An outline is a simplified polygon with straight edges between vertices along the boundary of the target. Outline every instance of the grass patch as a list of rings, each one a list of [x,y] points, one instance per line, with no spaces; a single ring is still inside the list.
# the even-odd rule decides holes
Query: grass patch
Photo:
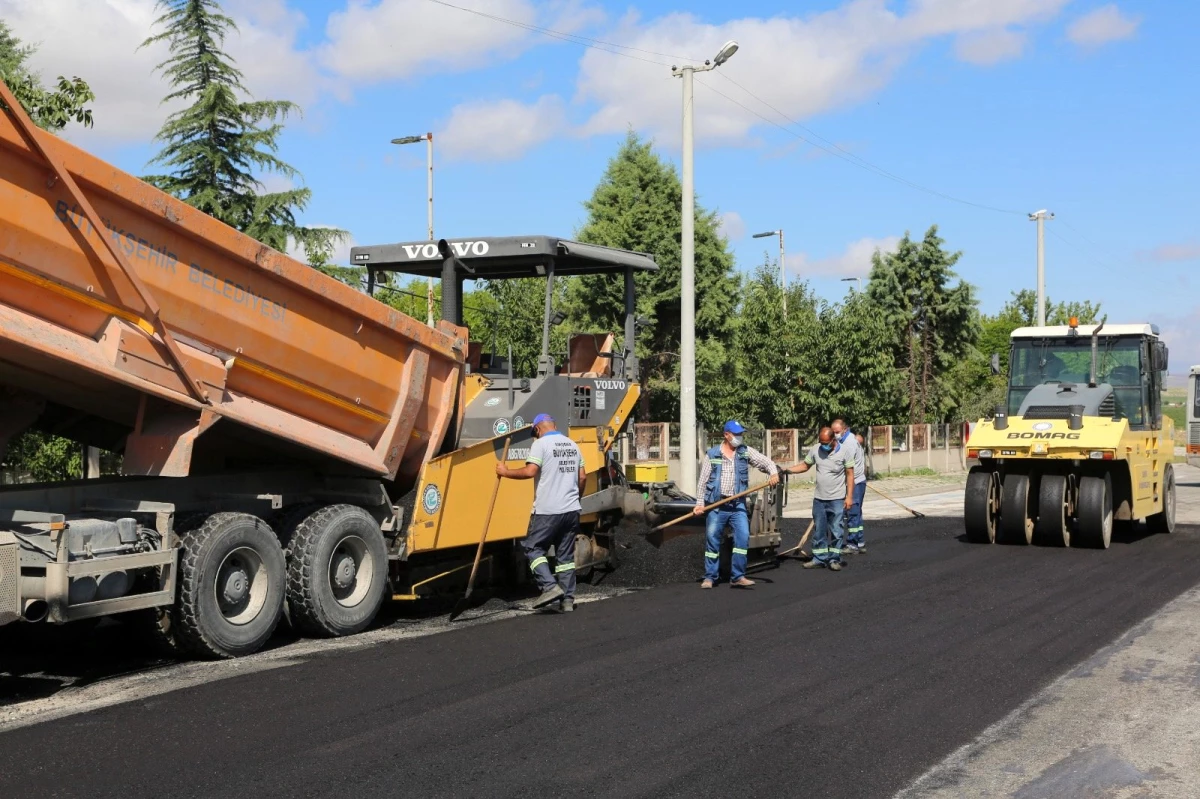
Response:
[[[907,468],[885,472],[876,473],[876,479],[884,479],[900,477],[936,477],[943,474],[927,467],[920,467],[918,468]]]

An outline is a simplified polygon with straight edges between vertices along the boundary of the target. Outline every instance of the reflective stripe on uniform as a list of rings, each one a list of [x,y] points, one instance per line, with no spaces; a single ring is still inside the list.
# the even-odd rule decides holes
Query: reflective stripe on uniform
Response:
[[[575,562],[564,562],[556,565],[555,572],[560,573],[571,571],[575,569]]]
[[[706,551],[705,554],[706,558],[713,559],[719,559],[719,553],[710,551]]]
[[[732,551],[734,555],[748,555],[748,550],[746,549],[738,548],[734,547]]]
[[[865,529],[862,525],[857,527],[853,527],[848,529],[848,532],[853,533],[857,532],[861,532]]]
[[[814,556],[828,554],[833,550],[827,548],[812,548],[812,555]]]
[[[548,564],[548,559],[543,556],[535,559],[531,561],[530,565],[531,571],[535,572],[539,566]]]

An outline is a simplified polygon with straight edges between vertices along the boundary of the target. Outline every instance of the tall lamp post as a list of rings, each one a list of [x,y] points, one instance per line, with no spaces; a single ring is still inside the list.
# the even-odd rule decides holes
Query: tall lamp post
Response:
[[[672,66],[672,74],[683,78],[681,241],[681,342],[680,441],[681,481],[687,491],[697,483],[697,463],[699,455],[696,438],[695,347],[694,202],[694,134],[693,81],[695,73],[710,71],[728,61],[738,49],[737,43],[731,40],[721,47],[715,58],[700,65]]]
[[[1044,221],[1054,219],[1053,213],[1043,209],[1028,215],[1029,220],[1037,222],[1037,298],[1036,313],[1038,326],[1046,326],[1045,290],[1044,253]]]
[[[861,277],[848,277],[840,279],[843,282],[848,282],[857,281],[857,288],[860,293],[861,291]]]
[[[784,238],[784,233],[782,229],[775,231],[771,231],[753,234],[752,238],[764,238],[778,235],[779,245],[779,266],[781,287],[783,292],[782,305],[783,319],[786,320],[787,316],[787,291],[785,261]]]
[[[402,137],[393,139],[391,143],[397,145],[415,144],[424,140],[427,144],[427,183],[428,205],[428,241],[434,241],[433,201],[433,135],[431,131],[423,135]],[[434,323],[433,277],[428,277],[427,282],[427,324],[432,327]]]

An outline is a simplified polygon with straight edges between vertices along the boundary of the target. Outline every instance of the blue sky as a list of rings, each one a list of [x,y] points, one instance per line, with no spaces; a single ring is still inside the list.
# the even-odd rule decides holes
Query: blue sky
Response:
[[[753,268],[775,244],[748,234],[783,227],[787,239],[789,280],[808,279],[823,297],[835,300],[848,288],[839,278],[866,274],[872,249],[937,223],[949,246],[963,251],[959,274],[978,287],[985,311],[997,309],[1012,291],[1035,284],[1035,227],[1024,214],[1046,207],[1058,215],[1047,227],[1047,287],[1051,298],[1101,301],[1113,321],[1157,321],[1172,345],[1175,374],[1200,360],[1200,305],[1192,275],[1200,261],[1200,167],[1194,153],[1198,116],[1193,75],[1200,74],[1195,36],[1200,6],[1191,3],[1076,0],[825,0],[818,2],[609,2],[605,0],[453,0],[453,4],[558,31],[624,45],[626,58],[424,0],[227,0],[243,34],[230,44],[254,93],[301,102],[306,118],[288,127],[281,155],[301,170],[315,197],[305,222],[345,227],[358,243],[421,239],[425,234],[424,151],[389,145],[391,137],[434,131],[436,148],[436,233],[449,237],[535,233],[570,236],[584,220],[582,207],[628,127],[656,140],[664,156],[678,161],[680,87],[668,68],[682,56],[709,57],[730,37],[740,41],[739,54],[696,86],[697,188],[702,205],[722,211],[740,268]],[[153,0],[0,0],[0,13],[24,39],[43,43],[36,64],[48,77],[64,72],[89,78],[98,91],[95,131],[71,133],[72,139],[134,173],[143,172],[163,110],[161,80],[150,71],[162,53],[134,50],[149,29]],[[940,193],[1009,212],[983,210],[920,191],[847,162],[855,157]],[[714,88],[788,129],[772,125],[719,95]],[[798,133],[845,157],[835,157],[800,140]]]

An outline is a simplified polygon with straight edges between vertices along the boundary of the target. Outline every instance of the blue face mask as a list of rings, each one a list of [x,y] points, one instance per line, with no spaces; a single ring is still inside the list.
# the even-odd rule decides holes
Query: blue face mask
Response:
[[[827,454],[833,451],[833,444],[831,443],[826,444],[822,443],[824,444],[820,444],[820,451]]]

